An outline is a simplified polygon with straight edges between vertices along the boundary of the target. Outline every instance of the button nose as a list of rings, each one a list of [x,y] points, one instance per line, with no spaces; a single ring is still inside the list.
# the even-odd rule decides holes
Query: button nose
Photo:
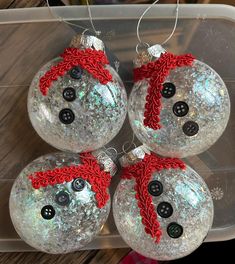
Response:
[[[173,107],[173,112],[176,116],[181,117],[185,116],[185,114],[186,116],[189,110],[189,107],[187,103],[182,101],[179,101],[175,103]]]
[[[44,219],[48,220],[52,219],[55,215],[55,211],[54,207],[50,205],[48,205],[44,206],[41,210],[41,215]]]
[[[173,209],[170,203],[166,202],[161,202],[157,207],[157,211],[159,215],[163,218],[169,218],[173,213]]]
[[[62,123],[65,124],[70,124],[74,121],[75,117],[75,116],[72,110],[70,109],[62,109],[59,114],[59,118]]]
[[[151,181],[148,185],[148,192],[153,196],[157,196],[161,195],[163,191],[163,187],[162,183],[156,180]]]

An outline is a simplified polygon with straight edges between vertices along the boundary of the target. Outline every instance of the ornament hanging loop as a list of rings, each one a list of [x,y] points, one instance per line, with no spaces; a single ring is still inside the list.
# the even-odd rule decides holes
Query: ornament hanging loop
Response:
[[[49,3],[49,0],[45,0],[50,13],[52,17],[53,17],[57,19],[61,22],[63,22],[69,25],[71,25],[84,30],[82,34],[82,35],[87,31],[93,32],[96,36],[100,36],[101,35],[101,31],[97,30],[96,29],[94,25],[93,20],[89,3],[89,0],[86,0],[87,7],[88,9],[89,20],[92,28],[86,28],[77,24],[73,23],[69,21],[68,21],[62,17],[55,14],[51,7]]]
[[[139,27],[140,29],[140,24],[142,20],[145,15],[153,6],[159,2],[159,0],[155,0],[151,5],[146,8],[140,17],[137,23],[136,31],[136,35],[139,43],[136,46],[136,52],[139,56],[139,52],[138,48],[140,45],[147,44],[149,49],[150,45],[147,43],[142,41],[141,37],[140,36],[140,32]],[[166,44],[172,37],[174,34],[178,23],[179,13],[180,0],[177,0],[176,3],[175,17],[175,21],[174,26],[171,33],[161,44],[162,45]]]

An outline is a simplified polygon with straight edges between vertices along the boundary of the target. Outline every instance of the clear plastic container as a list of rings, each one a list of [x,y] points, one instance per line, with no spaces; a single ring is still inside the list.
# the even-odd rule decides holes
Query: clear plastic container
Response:
[[[60,54],[69,43],[74,34],[81,33],[82,29],[60,22],[58,18],[53,17],[47,8],[4,10],[0,11],[0,134],[0,251],[29,251],[33,250],[18,237],[11,223],[8,208],[8,200],[12,183],[24,166],[37,157],[55,150],[40,139],[31,126],[27,114],[26,103],[28,87],[34,75],[43,64]],[[226,131],[217,143],[203,154],[187,159],[188,164],[195,168],[198,173],[205,179],[214,196],[215,216],[213,227],[205,241],[220,241],[235,238],[235,136],[235,72],[234,68],[235,56],[235,7],[220,5],[180,5],[180,18],[176,32],[166,48],[170,51],[179,54],[187,52],[191,52],[198,58],[213,67],[222,77],[226,83],[231,97],[231,117]],[[96,27],[103,32],[102,38],[108,48],[120,61],[120,74],[125,83],[128,93],[132,85],[132,61],[135,56],[136,34],[136,27],[137,19],[146,7],[141,5],[130,5],[120,6],[98,6],[92,7],[92,13]],[[140,29],[143,40],[151,44],[160,43],[166,38],[171,31],[174,23],[174,5],[161,5],[153,7],[143,20]],[[111,213],[109,219],[101,233],[86,249],[126,247],[126,245],[118,234]],[[87,7],[71,7],[53,8],[53,12],[64,18],[85,27],[89,26]],[[120,133],[110,145],[120,150],[123,143],[133,137],[127,121]],[[120,177],[116,175],[113,179],[111,188],[112,194]],[[118,60],[113,56],[113,61]]]

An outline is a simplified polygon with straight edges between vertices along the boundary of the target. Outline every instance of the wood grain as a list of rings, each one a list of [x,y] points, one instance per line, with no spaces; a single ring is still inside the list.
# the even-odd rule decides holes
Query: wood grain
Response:
[[[44,264],[57,264],[55,263],[62,264],[115,264],[119,262],[131,249],[109,249],[105,250],[82,251],[69,254],[65,255],[53,255],[41,253],[0,253],[0,264],[27,264],[31,263]]]

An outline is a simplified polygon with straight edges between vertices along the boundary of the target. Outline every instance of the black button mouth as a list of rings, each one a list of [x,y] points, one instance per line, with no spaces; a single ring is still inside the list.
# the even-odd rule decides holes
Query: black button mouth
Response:
[[[157,211],[158,215],[162,217],[163,218],[169,218],[173,213],[173,209],[170,203],[166,202],[161,202],[157,207]]]
[[[75,89],[71,87],[68,87],[64,89],[63,93],[63,97],[65,100],[70,102],[75,100],[76,98],[76,94]]]
[[[162,183],[156,180],[151,181],[148,185],[148,192],[153,196],[159,196],[161,195],[163,191],[163,187]]]
[[[177,223],[173,222],[174,223],[170,223],[167,228],[167,234],[172,238],[176,239],[182,236],[183,232],[183,227]]]
[[[190,136],[194,136],[194,135],[198,134],[199,130],[199,126],[196,122],[192,121],[187,121],[183,126],[182,128],[185,135]]]
[[[176,91],[176,88],[174,84],[169,82],[167,82],[163,84],[163,88],[161,92],[162,96],[165,98],[170,98],[174,96]]]
[[[173,107],[173,112],[176,116],[181,117],[185,116],[185,114],[186,116],[189,110],[189,107],[187,103],[182,101],[179,101],[175,103]]]
[[[62,206],[66,206],[67,205],[70,203],[70,198],[68,193],[64,191],[60,191],[57,195],[56,193],[56,197],[55,199],[56,203]]]
[[[44,219],[48,220],[52,219],[55,215],[55,211],[54,207],[50,205],[48,205],[44,206],[41,210],[41,215]]]
[[[65,124],[70,124],[74,121],[75,117],[75,116],[72,110],[70,109],[65,108],[67,109],[62,109],[59,114],[59,118],[62,123]]]
[[[79,192],[83,190],[85,188],[86,184],[86,183],[82,178],[79,178],[75,179],[72,183],[72,189],[75,191],[79,191]]]
[[[82,75],[83,72],[81,68],[77,66],[75,67],[73,67],[69,72],[71,78],[76,79],[80,79]]]

